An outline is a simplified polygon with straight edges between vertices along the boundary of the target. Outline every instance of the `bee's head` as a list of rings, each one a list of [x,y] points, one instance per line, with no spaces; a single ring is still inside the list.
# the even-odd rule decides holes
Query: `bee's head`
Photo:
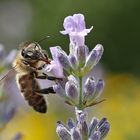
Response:
[[[44,61],[48,63],[49,63],[47,55],[44,53],[43,52],[43,51],[38,43],[34,42],[32,43],[25,43],[21,51],[21,55],[26,61],[30,61],[34,62],[39,61]]]

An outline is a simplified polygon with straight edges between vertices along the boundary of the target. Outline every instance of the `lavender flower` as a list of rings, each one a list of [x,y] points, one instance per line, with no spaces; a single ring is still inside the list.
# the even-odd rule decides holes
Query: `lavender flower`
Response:
[[[86,35],[91,31],[93,27],[89,28],[91,29],[86,29],[85,24],[84,16],[81,14],[74,14],[73,16],[69,16],[64,19],[64,23],[63,25],[65,30],[60,32],[65,35],[68,34],[70,38],[70,44],[76,46],[84,46],[85,38]]]

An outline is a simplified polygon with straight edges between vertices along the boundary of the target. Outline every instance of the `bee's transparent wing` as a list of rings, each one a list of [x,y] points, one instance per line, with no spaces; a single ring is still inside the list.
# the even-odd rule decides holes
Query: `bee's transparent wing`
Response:
[[[0,75],[0,85],[2,85],[8,82],[9,80],[14,78],[16,73],[15,69],[16,67],[17,66],[11,68],[11,69],[4,73]]]

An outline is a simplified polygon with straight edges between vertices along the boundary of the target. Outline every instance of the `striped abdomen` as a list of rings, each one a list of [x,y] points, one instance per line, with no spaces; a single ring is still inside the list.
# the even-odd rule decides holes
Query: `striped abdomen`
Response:
[[[23,75],[19,77],[18,76],[19,87],[23,96],[24,96],[25,100],[27,100],[28,104],[33,107],[33,109],[37,111],[38,112],[42,113],[46,113],[47,109],[47,105],[45,100],[43,96],[33,91],[33,89],[37,89],[35,90],[39,89],[39,86],[37,82],[34,78],[34,75],[32,74],[25,74],[27,75]]]

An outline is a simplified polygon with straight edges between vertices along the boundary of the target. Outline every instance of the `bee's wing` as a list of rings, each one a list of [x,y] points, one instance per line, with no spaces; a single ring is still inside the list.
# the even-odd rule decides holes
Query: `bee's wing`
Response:
[[[15,70],[16,66],[14,67],[12,67],[6,74],[2,74],[2,76],[0,76],[1,77],[2,77],[0,80],[0,85],[1,85],[9,81],[9,79],[13,78],[14,76],[15,78],[16,71]]]

